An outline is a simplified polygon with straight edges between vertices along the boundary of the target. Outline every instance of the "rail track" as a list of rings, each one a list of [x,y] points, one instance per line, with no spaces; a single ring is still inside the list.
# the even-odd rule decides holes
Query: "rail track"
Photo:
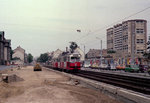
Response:
[[[121,87],[131,90],[142,93],[150,95],[150,79],[148,78],[135,77],[131,76],[127,76],[114,74],[108,73],[95,72],[91,71],[84,71],[82,70],[78,73],[73,74],[79,76],[86,78],[102,82],[110,84]]]
[[[80,72],[76,73],[71,73],[74,75],[86,78],[97,81],[102,82],[116,86],[117,86],[131,90],[145,94],[150,95],[150,78],[145,78],[130,76],[126,75],[128,76],[122,75],[109,73],[105,73],[99,72],[89,71],[81,70]],[[49,66],[48,68],[50,68]]]

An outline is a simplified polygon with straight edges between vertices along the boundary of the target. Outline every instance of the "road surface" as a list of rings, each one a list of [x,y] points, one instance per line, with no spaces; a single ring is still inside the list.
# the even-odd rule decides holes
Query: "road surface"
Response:
[[[0,70],[9,69],[13,67],[16,67],[11,65],[12,66],[10,66],[0,65]]]
[[[121,103],[103,94],[98,91],[92,90],[82,86],[81,84],[77,85],[72,81],[69,80],[71,79],[55,72],[49,71],[51,70],[43,69],[42,71],[38,71],[34,72],[32,66],[27,66],[29,67],[25,67],[21,68],[21,70],[14,69],[13,71],[8,70],[5,72],[2,73],[15,74],[18,76],[18,77],[23,79],[23,81],[14,82],[10,83],[6,83],[0,82],[0,103]]]

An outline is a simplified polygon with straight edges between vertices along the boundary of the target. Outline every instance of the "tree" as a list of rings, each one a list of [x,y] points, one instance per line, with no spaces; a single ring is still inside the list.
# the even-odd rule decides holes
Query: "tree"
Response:
[[[48,54],[46,53],[42,54],[41,54],[39,58],[37,58],[37,61],[39,62],[46,63],[44,62],[48,61]]]
[[[146,59],[150,60],[150,53],[146,53],[146,51],[143,55]]]
[[[10,56],[11,60],[13,60],[12,56],[14,53],[14,52],[11,48],[10,52]]]
[[[30,63],[33,61],[33,57],[32,54],[29,53],[27,56],[27,60],[29,64]]]
[[[116,53],[116,51],[112,50],[108,50],[107,53],[110,54]]]
[[[13,60],[22,60],[18,57],[14,57],[14,58],[11,59]]]
[[[75,52],[74,51],[78,46],[76,42],[69,42],[71,43],[70,46],[71,53]]]
[[[149,61],[150,61],[150,41],[149,41],[145,44],[147,44],[147,50],[148,52],[143,53],[143,55],[145,58],[146,59]]]

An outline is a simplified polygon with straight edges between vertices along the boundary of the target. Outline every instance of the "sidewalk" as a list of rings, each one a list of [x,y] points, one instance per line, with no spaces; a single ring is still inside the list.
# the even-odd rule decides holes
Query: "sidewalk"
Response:
[[[0,70],[8,69],[14,67],[13,65],[8,66],[2,65],[0,65]]]

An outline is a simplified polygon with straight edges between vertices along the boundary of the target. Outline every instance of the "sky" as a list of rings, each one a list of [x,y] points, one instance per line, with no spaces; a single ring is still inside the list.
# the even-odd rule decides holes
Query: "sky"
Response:
[[[38,56],[42,53],[54,51],[57,49],[65,50],[66,47],[69,46],[69,42],[74,41],[83,49],[84,44],[86,48],[86,53],[90,49],[96,49],[100,48],[100,40],[96,39],[96,36],[103,40],[103,48],[106,48],[106,29],[118,23],[121,23],[124,18],[129,16],[150,6],[150,0],[0,0],[0,31],[5,31],[5,36],[7,39],[11,39],[12,43],[12,49],[14,49],[18,46],[20,46],[26,50],[26,53],[30,53],[34,56]],[[150,34],[150,9],[148,9],[143,12],[139,14],[126,19],[124,20],[137,19],[143,19],[147,20],[148,34]],[[81,32],[77,32],[77,30],[81,30]]]

